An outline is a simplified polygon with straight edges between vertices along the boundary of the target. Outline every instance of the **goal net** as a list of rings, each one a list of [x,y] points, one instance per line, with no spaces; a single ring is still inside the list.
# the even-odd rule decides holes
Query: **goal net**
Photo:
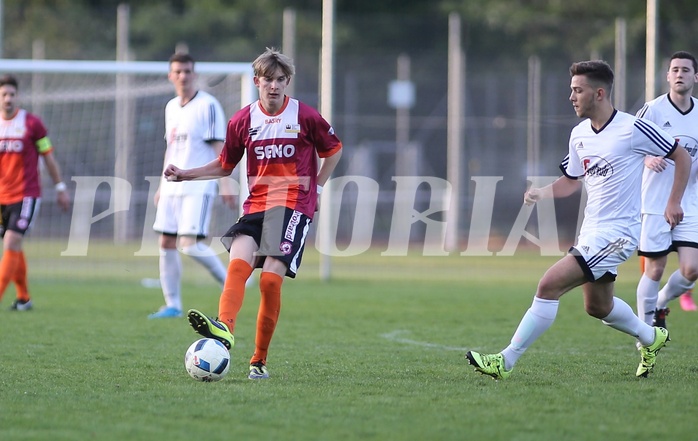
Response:
[[[3,72],[15,75],[19,82],[19,105],[40,117],[48,129],[64,179],[75,199],[70,214],[61,213],[55,202],[53,186],[47,173],[42,172],[43,186],[42,206],[30,236],[61,241],[61,255],[71,256],[86,255],[89,240],[98,240],[136,243],[136,255],[157,255],[157,238],[152,230],[154,215],[153,196],[162,170],[165,147],[164,134],[164,106],[175,95],[174,88],[167,78],[168,62],[126,62],[47,60],[2,60]],[[210,93],[220,101],[228,119],[238,109],[254,100],[256,95],[250,63],[217,63],[197,62],[198,88]],[[218,199],[211,225],[211,232],[223,230],[235,220],[238,213],[223,207]],[[232,178],[239,182],[238,170]]]

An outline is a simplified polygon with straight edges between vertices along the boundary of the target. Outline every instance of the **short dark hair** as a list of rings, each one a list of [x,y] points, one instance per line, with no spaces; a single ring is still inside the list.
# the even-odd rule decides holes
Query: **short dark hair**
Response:
[[[678,51],[673,54],[672,55],[669,62],[671,65],[671,60],[676,59],[686,59],[691,61],[694,71],[694,73],[698,72],[698,62],[694,56],[690,53],[686,51]]]
[[[196,62],[195,61],[193,57],[187,53],[180,52],[176,52],[171,56],[169,60],[169,64],[171,64],[175,62],[184,63],[191,63],[192,65]]]
[[[607,62],[600,60],[593,60],[589,61],[584,61],[573,63],[570,68],[570,76],[581,75],[585,76],[593,82],[603,85],[609,94],[611,92],[614,80],[614,73],[610,66]]]
[[[0,87],[7,85],[13,86],[16,89],[18,89],[18,82],[16,78],[12,75],[8,74],[7,74],[0,76]]]

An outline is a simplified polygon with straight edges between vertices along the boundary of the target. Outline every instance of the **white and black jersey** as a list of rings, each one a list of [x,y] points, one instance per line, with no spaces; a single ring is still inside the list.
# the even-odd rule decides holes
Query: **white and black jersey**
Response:
[[[184,105],[181,105],[181,97],[175,97],[167,103],[165,110],[165,138],[167,145],[164,165],[172,164],[182,169],[187,169],[205,165],[218,157],[211,144],[212,141],[225,141],[226,121],[221,104],[213,96],[203,91],[198,91],[194,97]],[[161,195],[183,195],[202,194],[215,195],[217,191],[217,182],[213,180],[200,180],[181,182],[169,182],[162,178],[160,186]]]
[[[652,121],[677,140],[680,146],[684,147],[692,158],[691,170],[686,189],[681,203],[685,216],[698,216],[698,111],[695,98],[691,97],[691,105],[688,111],[683,112],[677,108],[667,93],[645,104],[638,112],[637,116],[646,120]],[[673,183],[675,167],[673,161],[667,160],[668,165],[667,169],[660,173],[655,172],[648,168],[644,169],[642,189],[642,213],[663,215]]]
[[[599,230],[616,230],[637,241],[640,228],[641,189],[645,155],[663,156],[671,155],[678,144],[670,135],[655,124],[624,112],[615,110],[607,124],[598,131],[593,128],[588,118],[573,128],[570,136],[568,156],[562,162],[560,168],[566,176],[574,179],[583,178],[588,198],[585,210],[585,216],[580,235],[593,234]]]

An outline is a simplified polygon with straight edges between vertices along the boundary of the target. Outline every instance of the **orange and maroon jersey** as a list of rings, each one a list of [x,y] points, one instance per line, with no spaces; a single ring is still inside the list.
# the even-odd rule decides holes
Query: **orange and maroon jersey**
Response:
[[[41,193],[38,165],[38,156],[50,152],[53,148],[47,136],[47,131],[40,118],[20,108],[16,115],[10,120],[0,119],[0,204],[5,205],[19,202],[25,197],[39,198]]]
[[[277,206],[284,206],[302,213],[312,218],[317,205],[317,187],[318,157],[323,158],[331,156],[341,149],[342,145],[329,123],[315,109],[287,96],[279,114],[269,116],[257,101],[239,111],[229,120],[225,144],[219,159],[224,168],[234,168],[247,151],[248,182],[250,195],[243,205],[244,214],[261,212]]]

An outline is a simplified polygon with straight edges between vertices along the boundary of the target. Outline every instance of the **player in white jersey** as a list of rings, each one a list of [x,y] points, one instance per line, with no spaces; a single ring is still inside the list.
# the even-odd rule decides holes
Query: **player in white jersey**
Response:
[[[508,347],[496,354],[486,354],[470,351],[465,355],[477,371],[497,379],[508,378],[518,360],[533,342],[551,326],[556,316],[560,297],[577,286],[582,286],[586,312],[611,327],[634,337],[642,343],[641,360],[636,375],[644,377],[654,368],[657,353],[669,339],[666,329],[651,326],[639,319],[628,304],[613,294],[618,265],[625,261],[636,250],[640,229],[640,191],[644,157],[649,154],[668,157],[676,162],[674,182],[664,214],[667,222],[673,227],[683,219],[683,213],[680,204],[690,169],[690,157],[668,134],[652,123],[614,109],[610,100],[614,74],[609,65],[602,61],[585,61],[571,65],[571,101],[577,116],[587,118],[571,130],[569,152],[560,167],[564,175],[546,187],[529,189],[524,196],[524,202],[530,205],[543,198],[570,196],[581,188],[581,177],[588,195],[584,221],[577,242],[563,258],[549,268],[540,281],[532,305],[524,315]]]
[[[655,123],[673,136],[692,158],[691,172],[681,205],[684,211],[684,220],[672,230],[663,220],[661,206],[666,203],[674,173],[674,164],[660,157],[650,156],[645,161],[647,166],[644,171],[642,189],[642,231],[638,253],[645,258],[644,272],[637,286],[637,316],[649,324],[666,327],[667,303],[681,295],[686,308],[695,307],[689,294],[684,294],[692,288],[698,276],[698,115],[697,100],[691,96],[698,77],[698,63],[693,55],[683,50],[672,55],[667,75],[670,91],[647,103],[639,110],[637,116]],[[679,269],[672,273],[664,287],[659,291],[660,282],[667,263],[667,255],[673,251],[678,251]]]
[[[157,312],[150,314],[148,318],[173,318],[182,316],[181,285],[182,265],[179,250],[190,256],[207,269],[220,284],[224,283],[226,275],[225,267],[215,252],[201,240],[208,236],[212,208],[217,189],[216,181],[205,180],[188,182],[169,182],[163,178],[155,196],[157,208],[154,230],[160,233],[160,283],[166,304]],[[220,104],[213,96],[196,88],[193,58],[189,54],[176,53],[170,58],[168,79],[174,84],[177,96],[168,102],[165,108],[165,138],[167,145],[163,164],[175,164],[184,168],[201,166],[217,158],[221,151],[225,137],[226,125],[223,110]],[[225,203],[232,207],[234,203],[232,193],[226,189],[221,191]]]

